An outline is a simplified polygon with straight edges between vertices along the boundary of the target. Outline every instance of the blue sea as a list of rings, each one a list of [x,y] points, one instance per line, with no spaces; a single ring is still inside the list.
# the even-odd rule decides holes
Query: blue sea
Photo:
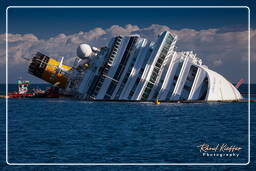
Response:
[[[49,99],[51,98],[37,98],[33,99],[9,99],[8,104],[8,162],[11,163],[173,163],[248,163],[248,103],[193,103],[189,104],[185,103],[163,103],[156,105],[152,103],[100,102],[90,102],[67,98]],[[136,169],[145,170],[162,170],[177,169],[214,170],[213,166],[193,166],[192,168],[188,166],[177,167],[173,166],[112,166],[111,169],[124,170],[132,170]],[[110,166],[43,166],[43,169],[39,166],[15,166],[16,168],[24,170],[40,170],[81,170],[85,169],[102,170],[110,169]],[[2,113],[1,118],[1,163],[0,170],[11,170],[11,166],[4,164],[5,160],[5,99],[0,99]],[[241,148],[239,151],[227,152],[229,151],[214,151],[200,152],[200,145],[204,144],[213,147],[224,145],[229,147],[233,146]],[[252,142],[255,138],[255,133],[251,133],[251,160],[255,159],[255,148]],[[251,103],[251,125],[255,124],[255,111],[256,107],[255,103]],[[238,168],[238,170],[252,170],[252,164]],[[243,85],[240,89],[246,99],[247,86]],[[222,166],[221,168],[225,170],[236,170],[235,166]],[[252,98],[255,99],[256,85],[252,85]],[[9,91],[16,91],[16,85],[9,85]],[[33,87],[40,87],[44,88],[49,85],[33,85]],[[5,88],[2,84],[0,87],[2,94]],[[234,154],[239,156],[224,156]],[[252,132],[256,131],[252,126]],[[212,153],[212,157],[206,154]]]

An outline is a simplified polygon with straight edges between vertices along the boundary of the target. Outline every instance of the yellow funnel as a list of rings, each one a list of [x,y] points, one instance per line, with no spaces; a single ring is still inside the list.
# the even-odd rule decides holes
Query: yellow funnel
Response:
[[[60,62],[54,59],[44,55],[38,52],[33,58],[31,63],[29,67],[29,73],[30,73],[44,80],[61,88],[65,88],[66,87],[68,78],[65,72],[67,72],[72,69],[71,68],[70,66],[64,65],[62,64],[60,68],[59,64],[60,66]]]

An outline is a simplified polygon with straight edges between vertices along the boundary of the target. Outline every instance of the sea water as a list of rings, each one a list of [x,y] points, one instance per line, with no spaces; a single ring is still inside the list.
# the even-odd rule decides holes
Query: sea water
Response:
[[[246,163],[248,160],[248,103],[193,103],[189,104],[185,103],[163,103],[156,105],[152,103],[98,102],[91,102],[65,98],[52,99],[46,98],[33,99],[8,99],[8,161],[11,163]],[[220,146],[231,147],[238,147],[242,149],[231,151],[220,151]],[[1,99],[1,109],[5,109],[5,99]],[[200,147],[203,145],[209,146],[205,153]],[[5,139],[1,135],[1,148]],[[1,115],[1,119],[5,120],[5,115]],[[216,151],[208,149],[218,147]],[[250,105],[255,106],[255,102]]]

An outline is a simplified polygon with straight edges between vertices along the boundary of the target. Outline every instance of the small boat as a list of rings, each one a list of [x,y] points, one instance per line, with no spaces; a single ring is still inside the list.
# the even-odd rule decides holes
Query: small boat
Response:
[[[8,98],[20,98],[29,97],[33,97],[34,95],[34,93],[33,92],[29,92],[28,87],[30,85],[30,81],[24,81],[18,80],[18,92],[16,92],[8,93],[7,99]]]
[[[9,94],[6,96],[0,96],[2,98],[41,98],[39,97],[48,98],[58,98],[59,96],[59,88],[55,86],[49,87],[45,90],[39,89],[35,89],[29,90],[30,81],[24,81],[18,80],[18,92],[14,91],[14,92],[7,93]]]

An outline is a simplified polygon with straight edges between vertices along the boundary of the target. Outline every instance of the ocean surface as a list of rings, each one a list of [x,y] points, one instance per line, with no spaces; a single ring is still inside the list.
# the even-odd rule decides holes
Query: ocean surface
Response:
[[[162,103],[158,105],[150,103],[98,102],[89,102],[66,98],[51,99],[47,98],[40,98],[36,99],[9,99],[8,104],[8,162],[11,163],[248,163],[248,103],[194,103],[190,104],[182,103]],[[1,159],[2,163],[0,169],[8,170],[9,165],[3,164],[5,161],[5,99],[0,99],[1,119]],[[201,151],[199,145],[207,144],[211,147],[215,147],[218,145],[234,146],[242,148],[238,151],[229,152],[227,151],[208,152],[216,155],[214,156],[208,156]],[[167,166],[158,166],[145,168],[141,166],[141,170],[160,169],[166,169]],[[239,89],[246,99],[247,86],[245,85]],[[256,104],[251,102],[251,115],[255,115]],[[252,84],[252,98],[255,100],[256,86]],[[16,91],[16,85],[9,85],[9,91]],[[70,169],[71,166],[61,166],[57,169]],[[0,85],[1,94],[4,93],[5,85]],[[230,169],[235,170],[233,166],[222,166],[228,170]],[[34,88],[39,87],[45,87],[48,85],[33,85]],[[26,166],[15,166],[21,169],[27,170]],[[255,159],[255,153],[251,151],[251,158]],[[38,169],[38,166],[30,166],[29,169]],[[250,166],[244,166],[244,171],[250,168]],[[51,166],[43,167],[52,170]],[[239,156],[223,156],[234,154]],[[253,133],[250,138],[255,140]],[[207,168],[201,166],[202,171]],[[78,171],[83,167],[80,165]],[[255,118],[251,121],[255,123]],[[134,170],[130,166],[128,169]],[[210,165],[207,170],[212,168]],[[53,170],[57,170],[56,166]]]

